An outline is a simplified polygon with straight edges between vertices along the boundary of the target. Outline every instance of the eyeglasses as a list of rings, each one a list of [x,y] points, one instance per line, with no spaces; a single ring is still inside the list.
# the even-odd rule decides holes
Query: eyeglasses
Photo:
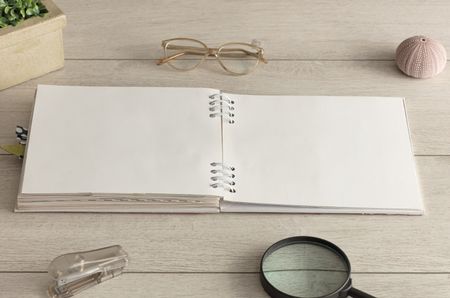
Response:
[[[175,69],[185,71],[194,69],[204,61],[208,57],[215,56],[223,69],[229,73],[235,75],[244,75],[250,73],[260,62],[267,63],[263,55],[265,51],[255,43],[241,43],[233,42],[224,44],[217,48],[210,48],[202,42],[191,38],[174,38],[162,41],[162,45],[165,56],[156,63],[159,65],[167,63]]]

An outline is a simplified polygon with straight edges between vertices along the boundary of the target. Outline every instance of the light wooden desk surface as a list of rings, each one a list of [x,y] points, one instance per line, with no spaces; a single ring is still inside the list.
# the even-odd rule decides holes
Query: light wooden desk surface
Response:
[[[421,33],[437,38],[450,50],[450,1],[351,1],[347,0],[337,1],[220,1],[212,0],[190,1],[98,0],[82,1],[56,0],[68,17],[68,25],[64,34],[66,61],[65,69],[0,92],[0,143],[14,143],[15,124],[27,125],[36,85],[42,84],[142,86],[183,86],[220,88],[228,91],[261,94],[406,96],[412,137],[426,208],[426,215],[419,217],[398,216],[235,214],[189,215],[111,214],[16,214],[12,212],[17,193],[21,161],[10,155],[0,155],[0,297],[45,297],[45,289],[49,281],[46,272],[49,262],[59,254],[120,243],[130,254],[131,262],[125,275],[82,293],[78,297],[266,297],[260,286],[257,273],[260,256],[269,245],[282,238],[295,235],[312,235],[328,239],[344,249],[352,262],[354,284],[378,297],[450,297],[450,69],[434,79],[418,80],[405,77],[396,69],[393,59],[396,46],[405,38]],[[165,66],[157,67],[154,60],[160,56],[160,40],[178,36],[196,37],[211,45],[232,41],[261,40],[270,62],[248,76],[236,77],[223,74],[217,62],[209,62],[193,72],[176,72]]]

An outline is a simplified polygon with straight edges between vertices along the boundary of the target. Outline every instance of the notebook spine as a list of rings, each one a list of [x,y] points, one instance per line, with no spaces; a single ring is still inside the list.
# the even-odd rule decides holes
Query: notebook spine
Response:
[[[232,166],[217,162],[213,162],[210,164],[212,168],[210,172],[212,174],[211,178],[212,182],[210,185],[212,188],[221,188],[231,193],[236,193],[235,184],[236,186],[235,179],[235,168]]]
[[[235,108],[234,106],[235,102],[231,99],[220,93],[216,93],[218,94],[213,94],[209,96],[210,100],[209,105],[209,110],[210,114],[209,115],[211,118],[220,117],[224,120],[223,121],[233,125],[234,121],[235,113]]]

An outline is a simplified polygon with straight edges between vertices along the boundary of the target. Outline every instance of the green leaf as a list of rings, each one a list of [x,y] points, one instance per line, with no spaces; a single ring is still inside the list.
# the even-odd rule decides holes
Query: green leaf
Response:
[[[45,6],[41,3],[38,3],[39,8],[41,13],[48,13],[48,11]]]
[[[35,15],[39,15],[40,11],[38,5],[36,5],[33,7],[33,11]]]
[[[3,28],[7,26],[8,24],[8,20],[6,18],[2,17],[0,17],[0,28]]]
[[[12,25],[13,23],[16,19],[16,17],[12,15],[8,15],[7,18],[11,23]]]
[[[14,17],[14,19],[20,18],[18,16],[18,14],[17,14],[15,9],[11,9],[9,13],[10,16]]]

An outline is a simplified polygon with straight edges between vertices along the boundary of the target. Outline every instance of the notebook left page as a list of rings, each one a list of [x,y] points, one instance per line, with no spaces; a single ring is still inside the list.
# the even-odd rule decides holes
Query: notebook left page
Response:
[[[210,172],[210,161],[221,160],[221,130],[220,123],[211,119],[208,112],[209,96],[218,90],[195,88],[106,87],[42,86],[38,87],[22,177],[21,194],[63,194],[96,193],[137,194],[143,193],[215,196],[215,190],[209,186]]]

